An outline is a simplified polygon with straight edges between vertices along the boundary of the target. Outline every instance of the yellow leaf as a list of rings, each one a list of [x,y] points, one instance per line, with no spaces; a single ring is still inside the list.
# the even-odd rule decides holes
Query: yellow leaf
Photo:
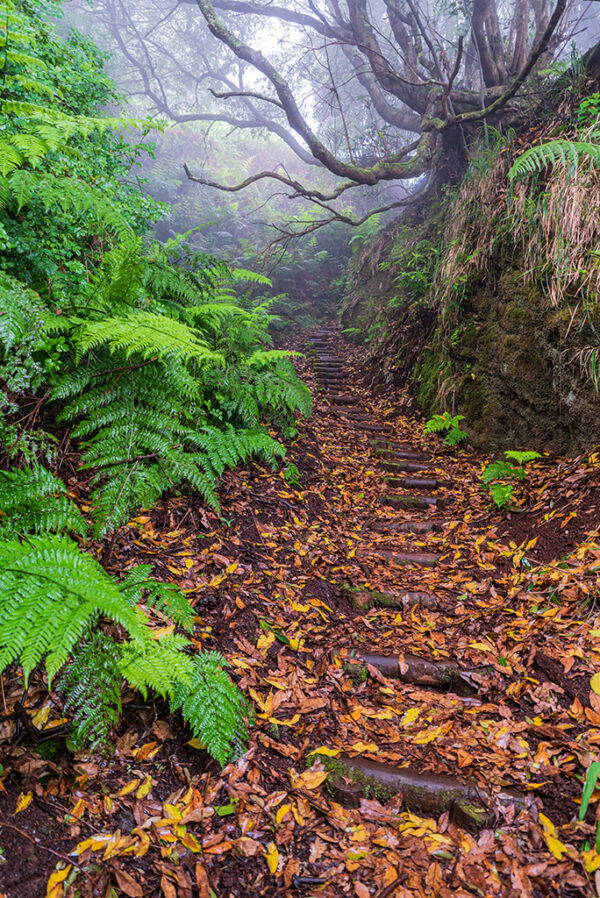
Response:
[[[67,878],[73,866],[69,865],[63,869],[53,872],[49,878],[47,885],[46,898],[60,898],[63,894],[63,887],[62,885]]]
[[[48,720],[51,708],[50,702],[47,702],[40,708],[32,718],[32,722],[35,727],[39,728],[43,728]]]
[[[300,720],[300,716],[297,712],[292,718],[286,719],[279,719],[272,717],[268,717],[269,722],[274,724],[286,726],[292,726]]]
[[[152,777],[149,775],[147,775],[144,781],[137,790],[136,794],[136,798],[139,799],[145,798],[149,793],[152,787]]]
[[[221,574],[212,578],[209,583],[209,587],[214,588],[220,585],[226,578],[227,574]]]
[[[80,798],[77,802],[70,813],[70,817],[74,820],[77,818],[81,818],[85,809],[85,802],[83,798]]]
[[[20,812],[24,810],[31,804],[33,796],[31,791],[25,794],[21,793],[18,798],[16,809],[13,816]]]
[[[410,708],[405,712],[400,721],[400,725],[404,727],[408,727],[417,719],[421,712],[421,708]]]
[[[600,672],[593,675],[590,682],[591,689],[597,694],[600,695]]]
[[[79,843],[71,853],[78,856],[90,849],[94,851],[104,848],[111,839],[111,835],[96,835],[85,840]]]
[[[374,743],[368,743],[359,741],[350,746],[351,750],[361,753],[366,752],[372,752],[370,753],[378,752],[378,746]]]
[[[193,738],[186,743],[192,747],[199,750],[203,750],[206,744],[197,738]]]
[[[557,838],[549,834],[545,834],[545,841],[550,851],[557,860],[562,860],[563,854],[567,852],[567,847]]]
[[[186,558],[184,562],[186,569],[189,570],[193,567],[194,561],[190,558]]]
[[[340,753],[340,749],[333,749],[326,747],[319,747],[311,752],[311,754],[318,754],[330,757],[337,757]]]
[[[277,809],[276,816],[276,824],[279,825],[285,816],[290,812],[292,808],[291,804],[287,803],[282,805]]]
[[[118,796],[122,797],[127,795],[136,790],[139,785],[140,781],[139,779],[134,779],[128,783],[118,792]]]
[[[301,775],[296,775],[290,771],[290,776],[292,784],[295,788],[304,788],[310,790],[314,789],[321,785],[326,779],[328,775],[328,771],[311,769],[304,771]]]
[[[270,842],[267,847],[265,852],[265,856],[270,873],[274,875],[277,871],[279,859],[279,854],[277,849],[274,843]]]
[[[448,732],[452,725],[452,723],[430,728],[420,732],[413,737],[413,743],[422,745],[428,744]]]
[[[226,574],[230,574],[235,572],[238,568],[238,562],[234,562],[232,563],[226,567],[225,572]]]
[[[137,858],[141,857],[145,855],[149,849],[150,845],[150,840],[148,835],[142,831],[138,831],[139,841],[135,844],[133,853]]]
[[[600,869],[600,854],[593,848],[588,851],[581,853],[584,861],[585,868],[588,873],[592,873]]]
[[[273,632],[269,631],[268,633],[261,634],[257,642],[257,649],[260,651],[267,651],[274,642],[276,638]]]
[[[492,647],[489,644],[480,642],[472,642],[468,644],[472,648],[488,652],[492,651]]]

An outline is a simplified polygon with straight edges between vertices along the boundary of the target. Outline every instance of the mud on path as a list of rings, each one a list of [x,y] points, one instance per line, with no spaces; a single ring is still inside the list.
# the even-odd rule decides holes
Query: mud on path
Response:
[[[376,397],[363,385],[359,352],[349,349],[333,330],[311,334],[300,368],[315,391],[315,414],[290,448],[286,473],[257,468],[228,475],[221,490],[224,522],[180,497],[130,523],[114,544],[113,571],[151,560],[157,573],[187,589],[198,611],[197,646],[220,649],[257,712],[249,749],[238,763],[219,771],[159,703],[142,705],[137,695],[126,696],[125,714],[111,761],[68,756],[60,739],[37,747],[3,723],[6,773],[0,798],[6,863],[0,867],[0,892],[8,898],[38,898],[57,863],[68,871],[50,895],[205,897],[262,895],[387,896],[592,896],[600,856],[581,847],[594,838],[597,803],[592,801],[585,823],[576,822],[583,775],[600,748],[600,699],[590,687],[590,677],[600,669],[598,587],[600,560],[597,457],[575,460],[543,459],[534,467],[523,501],[523,514],[493,515],[479,482],[482,460],[467,450],[448,450],[436,437],[425,439],[405,403]],[[28,691],[26,707],[41,727],[61,714],[39,684]],[[15,815],[19,797],[30,803]]]

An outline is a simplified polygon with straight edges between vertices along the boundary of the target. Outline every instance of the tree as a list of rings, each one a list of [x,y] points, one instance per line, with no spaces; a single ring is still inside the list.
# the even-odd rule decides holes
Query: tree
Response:
[[[263,178],[273,179],[323,207],[328,220],[340,216],[335,201],[354,188],[398,181],[431,189],[462,171],[467,147],[483,120],[505,128],[539,99],[540,70],[556,56],[585,11],[578,0],[539,0],[292,0],[176,0],[175,5],[146,0],[132,14],[125,10],[125,0],[101,0],[103,18],[157,111],[177,121],[225,121],[234,128],[269,129],[280,136],[304,160],[323,166],[339,180],[330,192],[303,184],[279,170],[260,171],[236,184],[224,185],[187,173],[201,183],[235,191]],[[387,208],[411,202],[410,198],[395,199]],[[203,107],[198,109],[199,88],[205,88]],[[179,94],[174,96],[173,77],[178,78]]]

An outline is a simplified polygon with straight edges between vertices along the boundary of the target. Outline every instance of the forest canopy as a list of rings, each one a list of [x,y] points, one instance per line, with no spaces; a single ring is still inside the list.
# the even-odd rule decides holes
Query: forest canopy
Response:
[[[588,46],[594,35],[592,4],[569,0],[477,0],[467,3],[426,2],[417,4],[411,0],[321,0],[307,4],[290,0],[276,4],[235,0],[183,0],[172,7],[143,1],[131,9],[125,0],[97,0],[93,9],[110,36],[128,80],[154,112],[176,122],[223,122],[237,130],[272,131],[306,163],[324,168],[336,178],[331,189],[291,176],[276,164],[243,178],[211,179],[210,174],[190,177],[234,191],[268,177],[287,188],[291,197],[306,196],[322,208],[325,221],[340,215],[337,200],[360,186],[406,183],[408,192],[458,177],[464,169],[468,150],[484,122],[505,131],[539,105],[543,83],[555,61],[568,65],[570,40],[577,35]],[[388,197],[382,208],[403,206],[409,200],[405,194]]]

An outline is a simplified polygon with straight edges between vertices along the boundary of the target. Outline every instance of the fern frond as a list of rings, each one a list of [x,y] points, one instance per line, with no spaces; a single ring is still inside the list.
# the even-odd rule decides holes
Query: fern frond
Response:
[[[63,667],[75,645],[79,642],[87,626],[100,615],[108,617],[121,625],[135,641],[143,642],[146,637],[142,616],[125,602],[116,584],[91,556],[81,552],[75,543],[64,537],[29,537],[22,542],[11,540],[0,544],[0,672],[17,658],[23,666],[26,678],[44,657],[47,674],[50,679]]]
[[[143,359],[158,358],[181,358],[214,365],[224,364],[224,356],[208,349],[205,343],[186,325],[166,316],[140,310],[134,310],[124,318],[108,318],[102,321],[86,323],[77,336],[77,351],[79,360],[89,350],[107,346],[111,352],[122,350],[129,359],[134,353]]]
[[[243,744],[247,739],[247,721],[249,710],[241,692],[234,686],[225,670],[226,664],[225,660],[218,652],[204,652],[195,658],[189,684],[182,682],[176,689],[172,705],[181,709],[184,718],[189,724],[195,736],[203,742],[211,755],[224,765],[239,754]]]
[[[561,139],[552,141],[533,147],[527,150],[515,161],[508,174],[509,181],[515,181],[527,176],[544,171],[549,165],[559,165],[565,168],[569,167],[576,170],[581,162],[587,162],[591,168],[600,166],[600,144],[584,141],[573,141]]]

